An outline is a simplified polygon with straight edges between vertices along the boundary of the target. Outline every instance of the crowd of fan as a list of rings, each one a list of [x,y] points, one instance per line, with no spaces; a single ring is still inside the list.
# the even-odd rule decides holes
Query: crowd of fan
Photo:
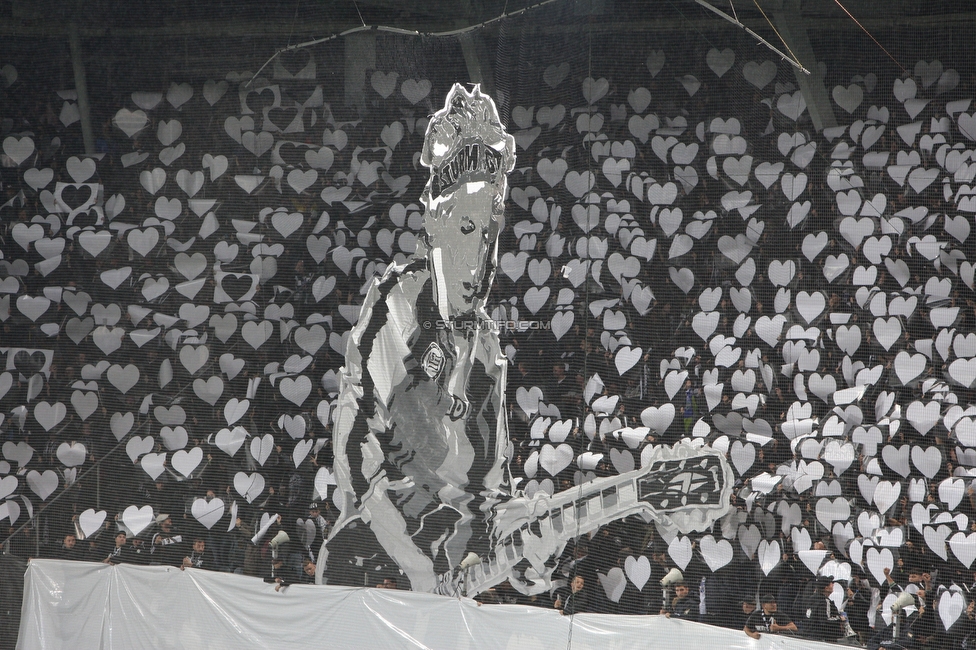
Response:
[[[849,581],[809,573],[796,555],[784,553],[781,563],[767,577],[740,560],[712,573],[696,554],[683,572],[677,569],[652,527],[633,517],[607,526],[591,537],[585,536],[568,545],[558,563],[552,593],[526,597],[505,582],[476,596],[483,604],[517,604],[556,609],[565,615],[585,614],[658,615],[733,629],[757,639],[766,634],[782,634],[870,647],[967,648],[976,640],[976,599],[969,595],[976,590],[976,572],[959,571],[949,574],[899,561],[878,591],[858,567]],[[230,572],[263,579],[279,590],[292,584],[314,584],[318,552],[334,521],[334,512],[327,500],[307,502],[272,494],[251,515],[239,511],[229,531],[226,516],[210,530],[199,524],[174,497],[179,490],[162,479],[145,487],[157,491],[152,523],[133,537],[115,517],[107,517],[96,533],[85,536],[76,513],[58,524],[26,529],[6,546],[6,551],[23,556],[119,564],[152,565]],[[607,576],[615,566],[624,571],[628,559],[642,555],[650,559],[646,581],[640,589],[631,581],[613,595]],[[947,631],[939,618],[939,600],[955,591],[962,593],[968,605]],[[900,600],[897,629],[882,616],[887,596],[911,595]],[[364,587],[395,589],[402,584],[396,573],[378,573]],[[827,549],[830,541],[818,541],[814,548]]]
[[[283,585],[294,583],[314,584],[316,555],[334,520],[330,504],[279,498],[281,493],[272,488],[256,509],[223,515],[220,524],[208,529],[190,515],[189,501],[183,506],[178,495],[180,488],[162,477],[144,487],[148,502],[154,506],[152,522],[136,534],[121,520],[121,514],[106,518],[98,530],[86,535],[77,512],[56,523],[44,517],[37,526],[27,526],[4,546],[6,551],[20,557],[101,562],[109,564],[159,565],[220,571],[257,577]],[[207,502],[218,498],[213,490],[207,490]],[[247,512],[264,514],[264,521],[258,515],[252,519]]]
[[[780,634],[868,648],[969,648],[976,639],[976,573],[961,570],[948,575],[900,561],[894,570],[885,569],[880,591],[857,567],[850,581],[808,573],[797,557],[784,554],[782,563],[767,576],[751,574],[745,566],[728,567],[712,573],[695,557],[683,573],[674,567],[660,541],[650,545],[651,572],[641,591],[629,581],[616,603],[611,601],[602,584],[607,581],[602,553],[606,544],[620,544],[622,540],[600,535],[590,542],[581,541],[574,547],[572,559],[564,563],[565,585],[554,592],[552,606],[565,615],[593,612],[638,615],[659,615],[738,630],[757,640],[766,634]],[[940,599],[961,593],[967,605],[948,629],[940,617]],[[488,602],[528,602],[503,585],[480,597]],[[633,550],[620,548],[618,565],[622,570]],[[825,542],[818,542],[816,548],[827,549]]]

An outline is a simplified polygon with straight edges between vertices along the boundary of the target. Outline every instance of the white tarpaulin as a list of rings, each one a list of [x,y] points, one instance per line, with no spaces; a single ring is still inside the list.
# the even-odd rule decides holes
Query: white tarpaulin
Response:
[[[294,585],[280,591],[256,578],[200,570],[44,560],[34,560],[27,568],[18,650],[77,648],[92,649],[178,649],[303,648],[313,647],[378,649],[395,648],[560,650],[663,649],[686,647],[767,650],[816,650],[837,646],[766,634],[760,641],[750,639],[742,632],[653,616],[616,616],[587,614],[565,617],[553,610],[521,606],[478,605],[474,601],[420,593],[377,589]]]

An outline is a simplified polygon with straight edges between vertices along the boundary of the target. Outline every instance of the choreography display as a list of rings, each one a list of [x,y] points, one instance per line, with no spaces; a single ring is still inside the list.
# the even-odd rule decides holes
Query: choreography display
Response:
[[[431,174],[421,198],[426,210],[423,236],[411,261],[391,267],[371,285],[347,346],[334,427],[336,500],[341,516],[320,554],[318,581],[331,584],[370,585],[370,570],[396,568],[417,591],[474,594],[506,579],[526,594],[547,590],[553,562],[569,540],[616,519],[638,513],[682,532],[704,529],[727,511],[733,474],[721,454],[687,443],[655,449],[649,463],[627,474],[601,479],[553,496],[541,493],[528,498],[514,492],[508,466],[510,450],[505,408],[506,362],[485,306],[498,259],[498,238],[504,215],[507,178],[515,163],[515,142],[501,124],[493,101],[476,86],[470,91],[456,84],[428,125],[421,161]],[[462,574],[458,567],[473,553],[480,560]]]

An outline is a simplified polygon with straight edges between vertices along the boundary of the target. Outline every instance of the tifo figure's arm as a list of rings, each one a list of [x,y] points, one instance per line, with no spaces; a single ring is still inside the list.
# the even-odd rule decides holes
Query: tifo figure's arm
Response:
[[[337,504],[346,518],[356,511],[370,484],[385,462],[384,451],[390,452],[390,432],[393,426],[390,411],[397,386],[402,391],[412,375],[418,371],[419,354],[417,348],[425,343],[415,336],[418,332],[415,308],[403,294],[403,287],[397,282],[415,274],[419,265],[415,263],[405,267],[390,267],[383,277],[373,282],[362,306],[359,319],[350,334],[340,378],[340,395],[337,407],[334,434],[336,453],[335,471],[339,496]],[[411,284],[423,283],[421,278]]]
[[[364,370],[364,351],[361,346],[367,327],[371,322],[374,308],[380,295],[379,282],[375,280],[368,292],[357,323],[351,331],[346,351],[345,363],[341,370],[340,383],[340,393],[335,419],[334,436],[335,458],[334,469],[337,483],[336,504],[345,518],[355,509],[356,502],[365,492],[368,485],[362,473],[362,446],[369,432],[364,424],[374,411],[372,383],[371,376],[364,389],[364,374],[368,376],[368,371]],[[374,331],[366,336],[368,343],[376,336]],[[364,350],[367,359],[371,351],[371,345]]]

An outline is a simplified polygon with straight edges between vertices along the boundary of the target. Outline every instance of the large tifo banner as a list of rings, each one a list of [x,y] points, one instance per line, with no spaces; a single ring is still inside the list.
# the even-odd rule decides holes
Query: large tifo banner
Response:
[[[211,44],[167,28],[144,40],[87,10],[83,51],[96,147],[81,127],[83,88],[74,89],[61,42],[27,26],[0,38],[0,546],[13,557],[174,566],[165,574],[133,569],[59,569],[54,583],[32,567],[23,645],[67,634],[63,647],[203,647],[222,631],[240,648],[244,629],[269,644],[356,646],[356,640],[393,645],[527,647],[519,632],[545,643],[606,647],[604,628],[622,645],[674,644],[673,623],[655,618],[603,627],[534,610],[513,624],[490,608],[458,604],[420,631],[420,613],[447,601],[288,588],[178,571],[180,566],[340,588],[384,585],[429,595],[497,597],[588,614],[656,615],[660,578],[681,576],[690,606],[668,596],[668,607],[714,623],[742,613],[740,601],[773,596],[796,619],[816,578],[834,581],[829,606],[866,639],[884,631],[893,601],[923,591],[917,636],[968,635],[976,545],[976,77],[970,21],[939,14],[947,2],[868,34],[831,2],[785,3],[781,13],[808,31],[803,74],[721,18],[645,11],[647,3],[566,1],[444,36],[411,36],[395,25],[328,37],[332,16],[306,2],[299,21],[309,38],[269,61],[285,32],[269,2],[266,34]],[[688,638],[734,648],[743,635],[695,626]],[[0,612],[18,611],[3,594],[18,593],[0,573]]]
[[[836,647],[827,644],[765,634],[758,642],[738,631],[655,616],[561,615],[554,610],[512,605],[478,605],[474,600],[394,590],[303,585],[293,585],[276,592],[274,586],[250,577],[201,570],[40,560],[31,562],[27,571],[18,650],[147,648],[172,649],[308,648],[313,646],[352,649],[358,648],[505,649],[533,650],[556,649],[672,648],[677,642],[693,647],[812,650]]]

